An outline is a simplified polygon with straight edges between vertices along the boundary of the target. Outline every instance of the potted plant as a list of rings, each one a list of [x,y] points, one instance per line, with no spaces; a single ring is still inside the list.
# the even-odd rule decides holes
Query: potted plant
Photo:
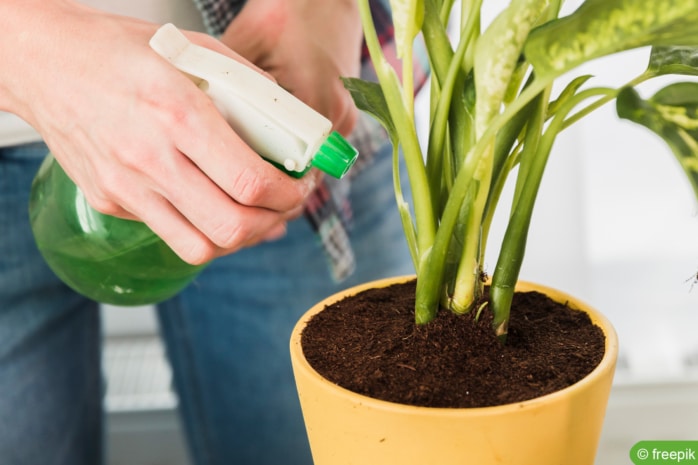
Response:
[[[411,319],[415,331],[435,333],[430,328],[441,315],[464,315],[454,320],[481,327],[485,321],[493,338],[502,346],[510,344],[512,323],[518,311],[516,295],[532,286],[518,281],[535,200],[553,143],[561,132],[606,103],[615,101],[618,115],[651,129],[669,144],[698,197],[698,84],[688,77],[698,75],[698,0],[586,0],[570,15],[561,14],[563,0],[512,0],[503,4],[497,17],[483,28],[481,14],[484,0],[460,0],[460,11],[452,12],[454,0],[396,0],[391,2],[398,55],[403,62],[400,74],[384,58],[374,29],[368,0],[358,0],[367,43],[379,83],[348,79],[344,81],[359,107],[383,123],[393,143],[395,163],[404,156],[414,203],[413,209],[404,201],[399,177],[395,177],[395,193],[416,272]],[[557,392],[499,406],[448,409],[408,406],[355,394],[321,378],[305,357],[301,332],[330,305],[345,299],[336,295],[315,307],[300,321],[291,340],[292,357],[306,422],[325,412],[332,416],[330,426],[307,425],[316,465],[351,463],[593,464],[617,351],[615,335],[605,319],[571,296],[533,286],[554,300],[589,314],[593,324],[602,327],[604,356],[589,373]],[[593,86],[593,76],[571,74],[581,65],[595,59],[640,47],[651,47],[647,70],[619,88]],[[418,140],[412,89],[412,49],[416,38],[423,38],[432,68],[428,141]],[[516,176],[511,212],[491,281],[485,281],[483,266],[490,225],[508,175]],[[640,84],[665,75],[686,76],[644,99],[635,88]],[[459,27],[458,42],[451,45],[446,24],[454,18]],[[332,407],[322,402],[332,389],[339,403]],[[368,421],[353,418],[365,405],[370,411]],[[367,450],[373,455],[359,459],[348,451]],[[406,426],[409,415],[417,416],[420,426]],[[300,391],[311,384],[320,389],[310,395]],[[362,296],[373,283],[349,293]],[[378,426],[379,432],[368,432],[368,425]],[[395,446],[398,438],[407,438],[407,443]],[[549,412],[543,404],[558,404]],[[393,282],[381,282],[378,286],[394,286]],[[386,376],[382,369],[376,369],[379,378]],[[399,410],[397,419],[388,417]],[[598,393],[591,388],[598,381]]]

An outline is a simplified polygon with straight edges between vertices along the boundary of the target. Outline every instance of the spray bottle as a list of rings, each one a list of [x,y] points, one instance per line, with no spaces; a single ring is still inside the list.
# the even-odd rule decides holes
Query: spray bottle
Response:
[[[39,249],[48,264],[61,280],[78,292],[96,301],[117,305],[142,305],[155,303],[172,297],[190,283],[206,265],[193,266],[183,261],[154,233],[143,223],[104,215],[91,208],[81,190],[73,183],[50,153],[37,173],[32,185],[29,210],[32,229]],[[239,62],[206,48],[194,45],[171,23],[161,27],[150,41],[151,48],[187,76],[209,97],[232,128],[261,156],[293,176],[300,177],[313,166],[340,179],[352,166],[358,153],[338,132],[332,132],[330,121],[266,77]]]

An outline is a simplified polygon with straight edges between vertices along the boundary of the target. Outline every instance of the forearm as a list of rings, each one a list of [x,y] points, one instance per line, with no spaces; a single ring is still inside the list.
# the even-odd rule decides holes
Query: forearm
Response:
[[[124,23],[117,23],[112,15],[95,10],[70,0],[0,0],[0,62],[4,64],[0,69],[0,108],[17,114],[41,131],[49,131],[59,115],[58,108],[51,108],[54,103],[59,106],[60,102],[73,101],[76,112],[80,108],[81,96],[88,95],[99,87],[104,88],[113,79],[118,79],[114,69],[119,63],[118,55],[125,29],[130,36],[147,46],[147,39],[156,27],[135,19],[123,18]],[[60,109],[64,120],[69,120],[71,105]],[[114,51],[114,58],[105,51]]]
[[[0,63],[4,64],[0,68],[0,110],[15,112],[27,118],[29,111],[27,106],[30,84],[38,70],[47,65],[47,58],[50,58],[51,48],[55,46],[56,39],[46,40],[41,36],[50,28],[56,27],[56,20],[61,18],[67,3],[62,0],[50,1],[30,0],[0,0]]]
[[[39,132],[69,177],[81,188],[91,206],[102,213],[144,221],[184,259],[195,264],[281,234],[286,221],[299,210],[312,185],[313,179],[293,180],[263,160],[230,128],[207,96],[187,78],[147,45],[159,25],[102,12],[65,0],[0,0],[0,109],[17,113]],[[230,50],[208,35],[188,33],[192,42],[231,55]]]

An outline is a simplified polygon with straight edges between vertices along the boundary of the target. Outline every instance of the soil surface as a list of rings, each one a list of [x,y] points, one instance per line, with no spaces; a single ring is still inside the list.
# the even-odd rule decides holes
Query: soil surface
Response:
[[[303,351],[311,366],[328,379],[352,391],[375,398],[410,405],[459,408],[492,406],[523,401],[556,391],[575,383],[591,372],[600,362],[604,354],[605,338],[600,328],[593,324],[585,313],[557,303],[537,292],[518,293],[514,298],[508,338],[505,344],[498,342],[491,328],[491,316],[485,308],[477,322],[473,313],[459,316],[449,311],[440,311],[435,321],[423,326],[414,324],[414,281],[380,289],[372,289],[329,306],[311,320],[302,335]]]

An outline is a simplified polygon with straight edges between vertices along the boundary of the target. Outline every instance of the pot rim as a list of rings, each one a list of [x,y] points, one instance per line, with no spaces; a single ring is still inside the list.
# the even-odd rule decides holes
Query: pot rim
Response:
[[[308,321],[327,306],[348,296],[373,287],[386,287],[392,284],[415,280],[415,274],[395,277],[378,279],[354,286],[329,296],[316,304],[303,314],[293,329],[290,342],[291,355],[296,363],[295,369],[304,371],[325,388],[335,390],[337,394],[349,400],[384,410],[398,410],[414,414],[422,413],[432,415],[436,413],[446,416],[470,414],[479,416],[486,415],[497,415],[514,410],[534,409],[546,404],[560,400],[567,396],[583,390],[597,379],[614,372],[619,348],[617,334],[610,320],[591,306],[578,298],[557,289],[528,281],[518,281],[517,291],[538,291],[546,294],[558,302],[565,302],[572,308],[583,311],[589,315],[593,323],[601,328],[605,337],[605,351],[602,360],[591,372],[578,382],[563,389],[538,397],[524,401],[493,406],[465,408],[428,407],[403,404],[377,399],[351,391],[328,380],[319,374],[308,362],[303,354],[301,343],[301,334]]]

